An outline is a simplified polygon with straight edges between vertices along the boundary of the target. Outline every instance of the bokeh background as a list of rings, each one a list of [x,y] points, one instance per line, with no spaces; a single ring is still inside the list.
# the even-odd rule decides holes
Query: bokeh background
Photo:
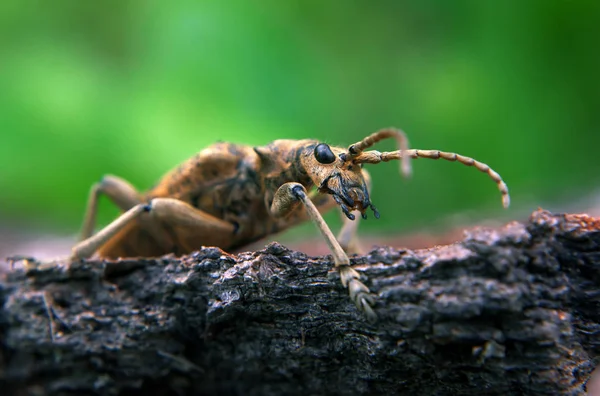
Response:
[[[89,189],[104,173],[120,175],[143,191],[175,165],[218,139],[260,146],[278,138],[313,138],[345,146],[380,128],[392,125],[405,129],[413,147],[458,152],[485,161],[502,174],[511,191],[513,206],[504,212],[495,186],[486,176],[457,164],[423,160],[415,161],[413,180],[402,181],[394,164],[372,166],[373,200],[382,214],[381,220],[367,220],[360,228],[369,235],[407,234],[424,228],[433,232],[462,223],[479,223],[487,219],[523,219],[539,205],[552,210],[588,211],[598,204],[600,157],[599,109],[600,101],[600,1],[516,0],[492,1],[470,0],[447,1],[421,0],[365,2],[327,1],[189,1],[171,2],[142,0],[64,1],[0,1],[0,221],[5,253],[24,248],[19,241],[51,235],[73,240],[80,226]],[[118,212],[103,200],[99,221],[106,224]],[[393,141],[378,145],[379,150],[393,150]],[[337,213],[326,217],[334,226],[340,222]],[[310,224],[295,233],[315,232]]]

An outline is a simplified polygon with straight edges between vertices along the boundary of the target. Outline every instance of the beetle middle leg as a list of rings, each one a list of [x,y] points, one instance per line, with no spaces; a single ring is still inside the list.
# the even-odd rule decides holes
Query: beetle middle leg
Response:
[[[310,199],[306,190],[300,183],[290,182],[282,185],[276,192],[270,210],[273,216],[278,217],[283,217],[296,209],[301,203],[305,208],[307,213],[311,219],[322,233],[333,255],[335,266],[340,274],[342,285],[348,288],[350,297],[360,311],[364,313],[370,321],[374,321],[377,317],[371,306],[375,301],[369,290],[360,280],[360,276],[350,265],[349,258],[340,244],[337,240],[324,220],[318,209]]]
[[[130,183],[123,179],[112,175],[105,175],[100,181],[92,186],[90,190],[86,211],[80,237],[80,241],[87,239],[92,235],[95,224],[99,195],[105,195],[119,208],[123,211],[127,211],[142,202],[140,195],[134,187]]]

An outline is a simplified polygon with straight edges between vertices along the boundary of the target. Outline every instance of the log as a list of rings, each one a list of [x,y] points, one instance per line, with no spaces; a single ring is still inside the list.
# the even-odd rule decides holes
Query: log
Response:
[[[375,308],[379,321],[370,324],[354,307],[340,283],[330,256],[311,257],[273,242],[263,250],[232,255],[211,246],[187,256],[131,259],[113,261],[83,260],[66,267],[18,268],[7,274],[0,284],[0,390],[6,395],[151,395],[363,395],[368,394],[405,395],[584,395],[600,349],[600,220],[586,215],[554,214],[538,209],[525,224],[513,222],[497,230],[480,228],[467,231],[464,240],[454,244],[413,251],[382,247],[350,260],[377,298]]]

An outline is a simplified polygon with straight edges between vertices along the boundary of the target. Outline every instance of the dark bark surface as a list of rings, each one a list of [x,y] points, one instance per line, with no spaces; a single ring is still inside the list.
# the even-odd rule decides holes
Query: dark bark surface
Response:
[[[526,224],[512,223],[499,230],[472,229],[460,243],[416,251],[379,248],[351,260],[377,298],[375,309],[380,319],[371,325],[357,312],[332,269],[331,257],[309,257],[274,243],[261,251],[231,255],[210,247],[188,256],[108,262],[83,260],[69,267],[31,270],[16,269],[0,283],[0,393],[10,395],[80,394],[245,395],[377,394],[438,395],[526,395],[585,394],[585,384],[597,362],[600,343],[600,220],[583,215],[555,215],[537,210]]]

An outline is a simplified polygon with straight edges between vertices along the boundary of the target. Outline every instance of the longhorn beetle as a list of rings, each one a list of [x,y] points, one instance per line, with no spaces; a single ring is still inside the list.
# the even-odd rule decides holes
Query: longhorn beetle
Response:
[[[364,219],[369,208],[378,219],[379,213],[369,198],[370,178],[363,165],[399,160],[401,172],[407,177],[411,174],[410,160],[416,158],[443,159],[474,167],[490,176],[501,192],[504,208],[509,206],[508,188],[500,176],[487,165],[462,155],[434,150],[409,149],[406,135],[400,130],[387,127],[346,148],[333,147],[315,140],[276,140],[266,146],[254,147],[221,142],[206,148],[163,177],[157,185],[141,195],[125,180],[108,175],[91,188],[80,241],[73,247],[70,261],[97,255],[104,258],[143,256],[159,256],[167,253],[184,254],[194,251],[203,245],[234,249],[309,219],[313,221],[321,232],[331,251],[343,285],[348,288],[351,300],[370,320],[377,318],[372,308],[374,299],[356,271],[350,267],[347,252],[356,252],[355,236],[358,223],[353,212],[358,212]],[[124,213],[93,236],[99,195],[107,195]],[[320,214],[338,205],[345,217],[337,240]],[[396,139],[399,149],[391,152],[364,151],[386,137]]]

